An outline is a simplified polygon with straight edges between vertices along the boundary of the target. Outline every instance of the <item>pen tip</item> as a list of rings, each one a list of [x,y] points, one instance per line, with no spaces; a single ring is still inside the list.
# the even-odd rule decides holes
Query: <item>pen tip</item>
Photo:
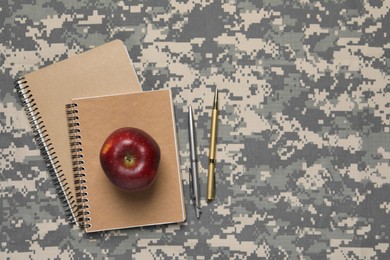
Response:
[[[214,108],[218,107],[218,90],[216,87],[214,97],[213,107],[216,107]]]
[[[196,216],[199,220],[201,212],[197,207],[196,209]]]

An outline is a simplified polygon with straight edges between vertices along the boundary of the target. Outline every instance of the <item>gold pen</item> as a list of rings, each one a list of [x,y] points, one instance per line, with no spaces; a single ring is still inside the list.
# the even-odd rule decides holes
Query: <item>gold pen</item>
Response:
[[[215,181],[215,167],[216,147],[217,135],[217,131],[218,103],[218,91],[216,88],[215,92],[213,106],[212,110],[211,127],[210,141],[209,158],[208,172],[207,185],[207,201],[209,202],[215,199],[215,190],[216,186]]]

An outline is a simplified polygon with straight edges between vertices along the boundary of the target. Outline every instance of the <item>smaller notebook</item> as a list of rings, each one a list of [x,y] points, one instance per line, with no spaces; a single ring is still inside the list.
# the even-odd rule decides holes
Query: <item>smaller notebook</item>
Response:
[[[87,98],[73,99],[71,103],[67,106],[73,162],[75,166],[75,180],[77,192],[77,200],[79,204],[80,226],[84,227],[86,232],[90,232],[144,226],[181,222],[185,221],[185,212],[182,187],[177,148],[177,142],[172,100],[170,90],[153,91]],[[110,133],[122,127],[135,127],[143,130],[151,135],[159,143],[161,154],[160,163],[156,179],[152,186],[144,191],[135,193],[128,193],[115,188],[105,175],[100,165],[99,154],[103,143]]]

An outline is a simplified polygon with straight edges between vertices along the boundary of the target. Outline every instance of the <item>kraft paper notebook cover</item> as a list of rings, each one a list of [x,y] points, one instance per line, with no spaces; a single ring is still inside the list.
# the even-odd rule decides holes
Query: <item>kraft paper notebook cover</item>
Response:
[[[76,221],[75,211],[76,207],[75,196],[75,189],[73,179],[73,169],[71,157],[65,106],[71,98],[92,96],[136,91],[140,92],[141,88],[124,44],[119,39],[111,42],[41,69],[26,75],[15,83],[31,125],[35,134],[36,140],[47,164],[49,172],[55,184],[60,199],[65,208],[67,218],[71,223]]]
[[[80,99],[74,99],[67,107],[73,155],[75,165],[80,165],[75,174],[75,180],[78,184],[80,209],[85,217],[82,224],[87,232],[91,232],[123,228],[181,222],[185,221],[185,213],[177,147],[176,131],[171,94],[170,90],[153,91]],[[106,138],[114,131],[123,127],[135,127],[143,130],[153,137],[159,145],[161,157],[156,179],[152,185],[145,190],[134,193],[119,190],[108,180],[101,167],[99,157],[101,148]]]

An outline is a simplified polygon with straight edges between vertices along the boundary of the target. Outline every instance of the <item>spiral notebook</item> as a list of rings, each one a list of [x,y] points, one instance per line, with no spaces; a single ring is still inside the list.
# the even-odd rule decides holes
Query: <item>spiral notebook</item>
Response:
[[[72,145],[72,156],[74,165],[79,165],[75,170],[75,180],[77,184],[79,208],[81,214],[80,225],[84,227],[86,232],[91,232],[124,228],[182,222],[185,220],[185,212],[177,146],[176,132],[172,100],[170,90],[153,91],[87,98],[73,99],[71,104],[67,105],[68,116],[70,131],[70,138]],[[131,193],[120,190],[113,185],[105,175],[100,164],[99,154],[104,141],[112,132],[123,127],[133,127],[141,129],[153,137],[159,145],[161,153],[160,162],[156,178],[152,186],[142,191]]]
[[[67,219],[71,222],[75,222],[77,204],[75,200],[76,194],[73,178],[73,167],[71,157],[65,104],[69,103],[71,98],[139,91],[141,88],[124,44],[119,39],[111,42],[28,74],[15,82],[16,87],[35,135],[37,143],[46,162],[50,174],[55,184],[60,199],[64,206]]]

